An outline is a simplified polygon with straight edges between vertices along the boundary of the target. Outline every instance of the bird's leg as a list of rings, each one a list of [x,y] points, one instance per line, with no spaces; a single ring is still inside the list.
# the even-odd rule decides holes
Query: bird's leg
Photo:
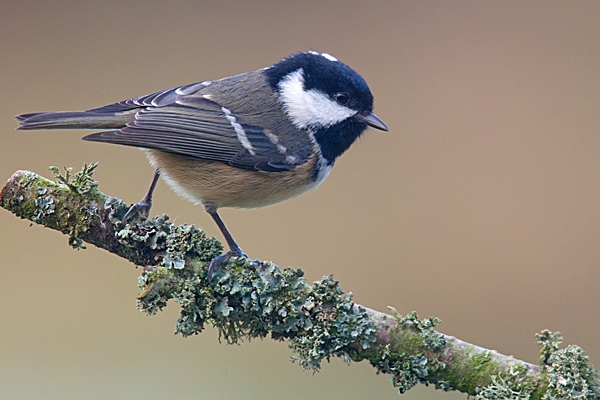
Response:
[[[123,222],[127,223],[128,220],[132,218],[136,214],[147,218],[152,205],[152,198],[153,192],[160,176],[160,170],[156,169],[150,186],[147,192],[141,200],[137,203],[132,205],[127,212],[123,218]]]
[[[210,215],[218,226],[226,241],[229,248],[229,251],[213,259],[210,264],[207,273],[207,277],[210,281],[213,272],[217,270],[233,256],[249,258],[246,254],[242,252],[241,248],[237,244],[221,218],[218,214],[216,209],[212,209],[206,206],[206,210]]]

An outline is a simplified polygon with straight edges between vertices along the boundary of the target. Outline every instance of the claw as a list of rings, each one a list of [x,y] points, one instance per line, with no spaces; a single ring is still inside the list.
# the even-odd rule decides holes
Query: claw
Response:
[[[247,257],[247,255],[243,253],[235,253],[231,251],[227,251],[227,252],[212,259],[207,271],[207,279],[210,281],[213,273],[217,270],[221,269],[222,266],[227,263],[232,256],[238,256]]]
[[[138,203],[132,205],[127,212],[123,218],[123,222],[126,223],[130,220],[137,214],[142,217],[147,218],[152,205],[151,201],[149,202],[144,202],[143,200]]]
[[[221,269],[230,259],[232,257],[241,257],[245,258],[249,260],[249,259],[248,255],[240,251],[239,252],[230,250],[225,253],[214,258],[213,259],[210,264],[207,271],[207,278],[209,282],[214,272]],[[260,263],[260,260],[250,260],[252,262],[257,264]]]
[[[142,217],[147,218],[152,205],[152,195],[160,175],[160,170],[156,169],[150,186],[147,193],[145,195],[138,203],[132,205],[127,212],[123,218],[123,223],[127,223],[133,216],[137,214]]]

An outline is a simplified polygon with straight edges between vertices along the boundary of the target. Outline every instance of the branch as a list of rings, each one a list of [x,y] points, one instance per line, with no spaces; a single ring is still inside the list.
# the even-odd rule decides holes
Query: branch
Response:
[[[402,318],[393,308],[390,316],[353,303],[351,294],[345,294],[331,275],[311,285],[306,284],[302,270],[281,269],[271,262],[254,263],[243,258],[231,258],[227,268],[215,272],[210,282],[205,278],[209,261],[224,249],[220,243],[192,225],[173,225],[165,215],[124,225],[121,221],[128,207],[123,201],[101,193],[91,176],[97,164],[93,164],[73,175],[69,169],[62,176],[57,168],[51,167],[59,182],[51,181],[29,171],[16,171],[0,192],[0,205],[20,217],[67,234],[71,246],[82,249],[84,242],[102,248],[143,267],[138,298],[138,309],[148,314],[155,314],[173,300],[182,306],[175,332],[186,336],[199,334],[207,323],[219,329],[219,338],[229,343],[268,335],[277,340],[287,340],[301,367],[318,370],[322,360],[333,356],[342,357],[346,362],[368,360],[379,372],[391,375],[393,384],[402,393],[418,383],[431,384],[442,390],[459,390],[481,400],[502,398],[521,399],[541,399],[566,398],[599,399],[600,395],[597,371],[592,368],[582,350],[577,345],[559,349],[562,340],[558,333],[542,332],[537,338],[541,347],[541,365],[530,364],[437,332],[433,329],[440,321],[436,317],[419,320],[415,312]]]

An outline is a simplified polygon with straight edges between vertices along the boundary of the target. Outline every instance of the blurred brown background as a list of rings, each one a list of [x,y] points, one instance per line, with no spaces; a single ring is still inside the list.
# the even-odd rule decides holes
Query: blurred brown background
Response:
[[[83,131],[16,132],[12,116],[21,112],[85,109],[183,84],[220,77],[264,67],[295,51],[311,49],[329,52],[359,71],[370,85],[376,100],[375,112],[390,126],[390,134],[371,130],[340,159],[328,180],[316,191],[287,202],[258,210],[224,210],[222,214],[242,248],[251,256],[306,270],[308,282],[332,273],[359,303],[383,311],[391,304],[404,314],[413,311],[442,318],[441,332],[532,362],[539,360],[534,334],[545,328],[562,331],[568,344],[581,344],[597,368],[600,364],[600,293],[600,1],[545,1],[463,2],[435,1],[361,2],[163,2],[4,2],[0,19],[0,179],[7,179],[16,169],[28,169],[49,176],[48,165],[81,167],[85,162],[100,161],[97,177],[102,191],[134,203],[142,196],[153,174],[142,153],[136,149],[82,142]],[[139,313],[135,306],[139,269],[95,247],[79,252],[70,249],[65,236],[27,223],[0,209],[0,250],[2,254],[0,289],[0,399],[106,399],[110,398],[255,399],[398,399],[387,376],[377,376],[367,363],[344,364],[337,358],[314,375],[289,362],[288,345],[265,339],[234,347],[219,344],[214,330],[186,339],[172,335],[178,310],[174,303],[154,318]],[[217,236],[217,228],[201,208],[179,199],[161,182],[156,193],[153,214],[166,212],[178,223],[195,223]],[[464,399],[419,386],[403,398]]]

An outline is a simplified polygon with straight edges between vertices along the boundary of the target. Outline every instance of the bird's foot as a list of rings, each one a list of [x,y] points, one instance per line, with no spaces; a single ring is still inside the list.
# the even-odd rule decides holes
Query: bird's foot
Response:
[[[141,200],[137,203],[132,205],[124,216],[122,221],[126,224],[132,218],[137,215],[139,217],[148,218],[149,214],[152,204],[152,196],[157,183],[160,176],[160,169],[156,169],[150,186],[147,192]]]
[[[211,277],[214,272],[221,269],[225,264],[227,264],[231,257],[241,257],[249,259],[248,255],[244,253],[238,247],[237,251],[230,250],[225,253],[213,258],[208,268],[207,273],[207,278],[210,282]],[[260,263],[260,260],[250,260],[254,263]]]
[[[141,201],[135,204],[131,205],[127,212],[123,218],[123,223],[127,223],[136,215],[144,218],[148,218],[150,209],[151,209],[152,203],[151,201],[147,201],[146,199],[142,199]]]

